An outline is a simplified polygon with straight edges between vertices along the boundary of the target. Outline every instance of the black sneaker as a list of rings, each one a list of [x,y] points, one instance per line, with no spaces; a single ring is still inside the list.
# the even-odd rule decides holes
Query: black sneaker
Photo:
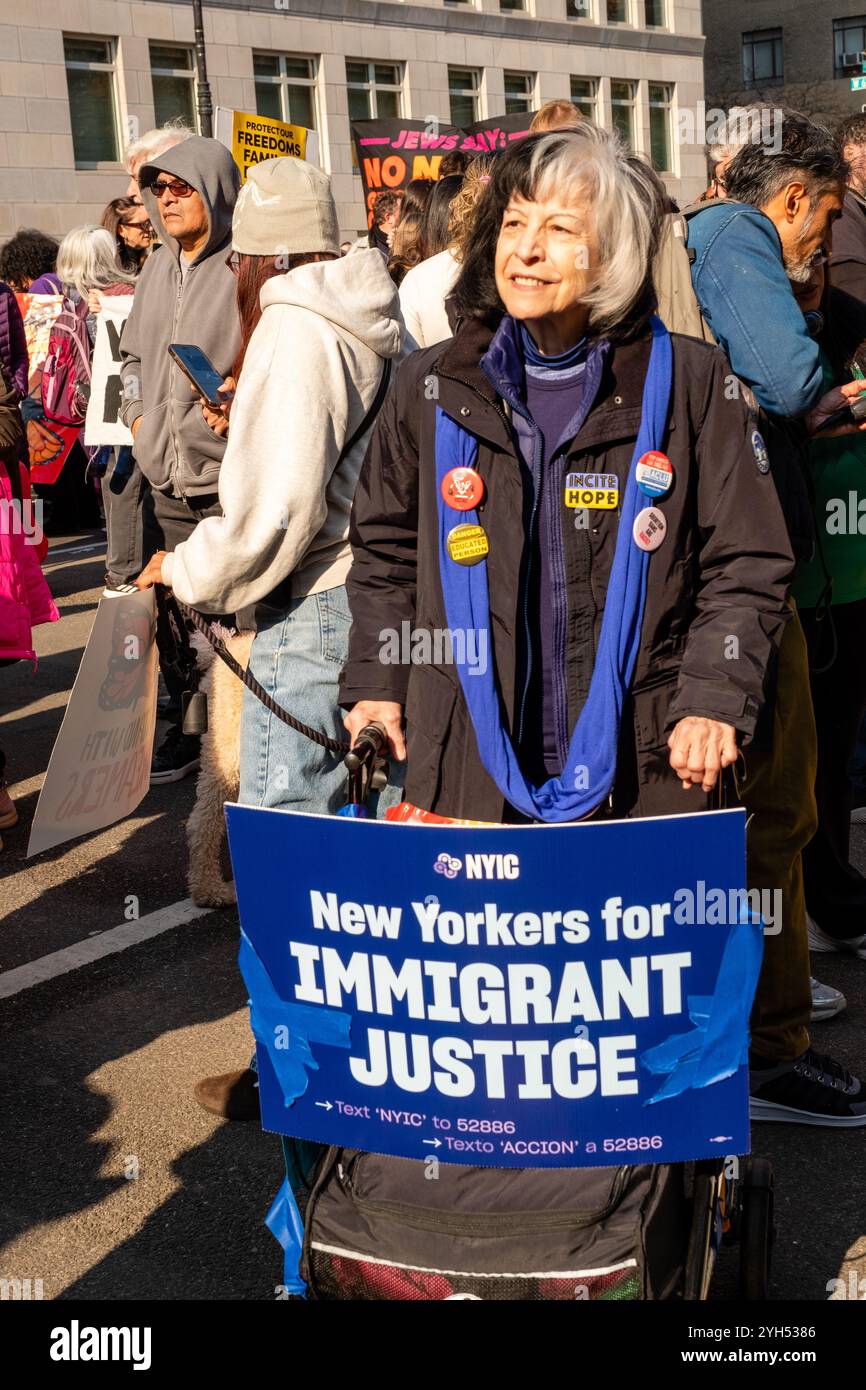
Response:
[[[200,768],[200,738],[196,736],[185,736],[177,726],[172,726],[168,731],[160,747],[154,751],[151,768],[150,785],[177,782]]]
[[[756,1065],[756,1059],[750,1057],[750,1116],[752,1120],[778,1122],[828,1127],[851,1127],[866,1126],[866,1094],[859,1080],[829,1056],[818,1054],[811,1048],[794,1061]]]

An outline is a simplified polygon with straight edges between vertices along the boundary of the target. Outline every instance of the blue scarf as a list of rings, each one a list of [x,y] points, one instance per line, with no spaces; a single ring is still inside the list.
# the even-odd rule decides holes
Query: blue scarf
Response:
[[[642,455],[662,447],[670,400],[672,365],[670,337],[660,318],[651,318],[653,341],[643,398],[641,424],[623,497],[615,554],[611,570],[597,655],[588,696],[571,737],[566,762],[561,774],[536,788],[526,781],[502,721],[500,701],[490,660],[483,672],[466,662],[471,643],[452,642],[461,686],[471,718],[482,763],[504,797],[516,809],[532,819],[556,824],[588,817],[611,792],[616,774],[616,755],[624,697],[632,678],[640,642],[650,554],[637,548],[632,536],[635,517],[651,501],[639,491],[634,470]],[[445,475],[455,467],[475,467],[479,442],[437,407],[436,454],[440,570],[448,628],[453,632],[484,632],[490,636],[489,598],[486,560],[468,568],[452,560],[447,550],[447,535],[458,524],[479,524],[476,511],[456,513],[443,500],[441,488]],[[497,545],[497,535],[490,533],[490,545]]]

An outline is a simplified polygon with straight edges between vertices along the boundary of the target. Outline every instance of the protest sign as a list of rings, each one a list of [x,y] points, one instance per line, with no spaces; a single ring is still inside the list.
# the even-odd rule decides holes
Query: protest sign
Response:
[[[15,294],[23,319],[29,362],[29,367],[31,374],[44,364],[48,351],[51,327],[61,310],[63,302],[63,294],[32,294],[25,292]]]
[[[318,132],[301,126],[286,123],[276,119],[217,106],[215,120],[215,133],[218,140],[229,148],[245,182],[249,168],[259,162],[289,155],[318,165]]]
[[[103,594],[50,760],[31,828],[28,856],[112,824],[133,813],[148,790],[156,711],[157,675],[154,590]]]
[[[439,179],[441,161],[445,154],[457,150],[473,154],[498,153],[526,135],[534,112],[482,120],[464,128],[427,121],[386,118],[351,123],[351,128],[368,217],[377,198],[383,192],[403,189],[414,178]]]
[[[81,432],[81,427],[61,425],[54,422],[50,424],[43,418],[26,422],[26,431],[30,463],[31,482],[46,485],[53,484],[57,479],[71,451]]]
[[[745,903],[745,816],[741,810],[641,820],[516,829],[401,826],[229,805],[227,815],[242,929],[240,964],[249,992],[257,1046],[263,1126],[295,1137],[405,1157],[506,1167],[589,1166],[686,1160],[748,1151],[747,1075],[748,1019],[762,954],[761,921],[752,922]]]
[[[102,307],[96,321],[97,325],[92,364],[91,389],[84,429],[84,443],[89,446],[111,445],[115,446],[132,445],[132,434],[120,418],[120,409],[123,402],[123,391],[120,373],[122,332],[133,305],[133,294],[102,296]]]

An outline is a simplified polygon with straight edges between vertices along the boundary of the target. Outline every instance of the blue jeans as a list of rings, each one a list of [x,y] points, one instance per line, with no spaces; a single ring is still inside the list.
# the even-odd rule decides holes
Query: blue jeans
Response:
[[[282,708],[311,727],[341,741],[347,737],[338,703],[338,675],[347,658],[351,617],[345,588],[341,586],[293,601],[285,613],[275,614],[271,621],[262,620],[252,646],[250,669],[262,686]],[[241,733],[240,804],[322,814],[335,814],[345,805],[348,781],[341,755],[331,753],[274,717],[249,690],[245,689]],[[401,800],[402,765],[395,769],[397,783],[369,801],[370,816]]]

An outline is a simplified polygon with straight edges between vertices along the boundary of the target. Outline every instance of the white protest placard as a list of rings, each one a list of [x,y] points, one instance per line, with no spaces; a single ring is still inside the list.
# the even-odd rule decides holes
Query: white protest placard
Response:
[[[154,589],[106,594],[102,597],[48,767],[31,828],[28,857],[72,839],[112,825],[134,812],[148,790],[156,716],[157,661]]]
[[[121,360],[120,344],[124,325],[132,308],[133,298],[132,293],[123,295],[102,296],[102,307],[97,319],[97,326],[92,365],[91,390],[84,428],[84,444],[89,446],[111,445],[115,446],[132,445],[132,434],[119,417],[123,398],[120,372]]]

